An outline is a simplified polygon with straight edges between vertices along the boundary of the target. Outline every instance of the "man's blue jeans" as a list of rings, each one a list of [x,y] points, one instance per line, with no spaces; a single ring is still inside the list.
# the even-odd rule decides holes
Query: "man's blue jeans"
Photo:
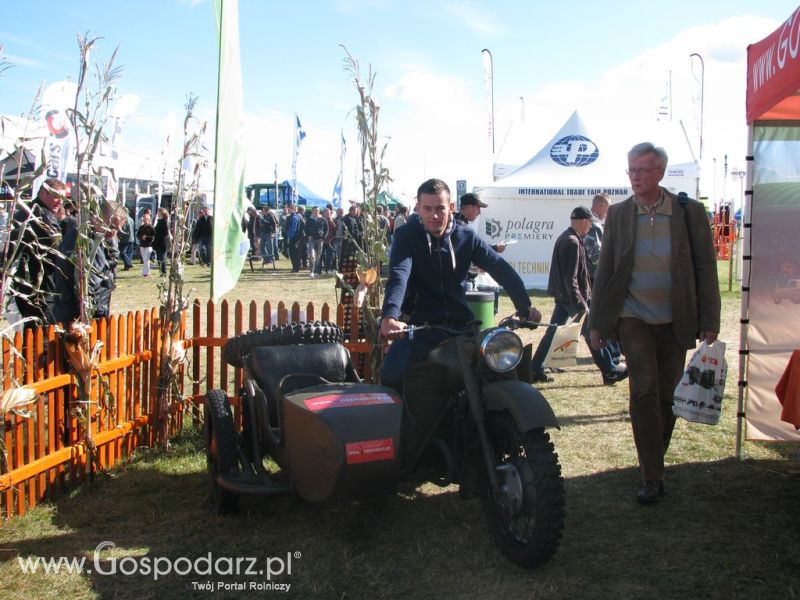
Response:
[[[273,236],[268,234],[269,235],[262,235],[260,239],[260,255],[262,259],[268,262],[273,259],[273,249],[272,240]]]
[[[591,351],[592,358],[603,375],[614,375],[616,366],[613,360],[612,353],[607,347],[597,350],[592,349],[590,341],[590,333],[587,317],[583,323],[581,334]],[[539,344],[531,362],[531,376],[536,377],[543,376],[544,372],[543,364],[555,334],[555,327],[548,327]],[[569,317],[574,316],[570,312],[568,303],[560,300],[556,299],[555,307],[549,323],[557,325],[563,325]]]
[[[210,265],[211,259],[211,237],[200,237],[198,241],[199,241],[199,253],[200,259],[202,264],[206,265]]]
[[[380,380],[382,385],[392,388],[402,394],[403,382],[404,377],[410,363],[424,361],[432,350],[450,336],[444,332],[433,330],[416,331],[412,340],[406,336],[392,342],[383,360],[380,371]]]

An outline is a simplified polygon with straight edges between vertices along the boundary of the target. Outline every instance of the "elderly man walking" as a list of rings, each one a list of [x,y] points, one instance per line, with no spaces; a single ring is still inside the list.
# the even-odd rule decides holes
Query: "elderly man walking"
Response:
[[[640,504],[655,504],[664,493],[664,456],[669,445],[675,421],[672,411],[673,392],[682,374],[687,350],[694,347],[696,339],[715,342],[720,325],[720,296],[712,237],[704,206],[695,200],[682,200],[659,185],[664,176],[668,160],[666,152],[650,143],[640,143],[628,152],[628,173],[634,195],[608,209],[589,319],[592,346],[600,350],[609,339],[619,339],[626,356],[630,380],[630,415],[642,480],[637,499]]]

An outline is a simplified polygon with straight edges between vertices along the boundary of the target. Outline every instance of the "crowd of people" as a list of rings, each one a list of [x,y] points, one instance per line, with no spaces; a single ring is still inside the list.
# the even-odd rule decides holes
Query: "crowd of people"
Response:
[[[687,351],[700,339],[713,344],[720,327],[720,301],[712,234],[703,204],[660,187],[667,165],[667,152],[647,142],[634,146],[628,153],[628,170],[633,196],[612,206],[607,195],[596,194],[590,207],[576,206],[569,215],[570,225],[555,241],[547,290],[556,303],[549,325],[558,326],[570,319],[582,319],[582,333],[605,386],[629,379],[631,424],[643,482],[636,496],[641,504],[654,504],[664,495],[664,459],[676,420],[671,411],[673,391],[682,374]],[[542,316],[532,304],[520,277],[503,258],[505,242],[490,247],[469,225],[486,206],[475,193],[462,196],[458,213],[444,181],[430,178],[418,188],[414,213],[400,205],[394,213],[378,205],[374,218],[391,248],[380,330],[383,337],[393,340],[381,368],[381,382],[402,392],[403,378],[410,361],[421,361],[442,340],[442,333],[423,331],[410,340],[403,332],[409,324],[443,324],[453,329],[464,328],[474,318],[465,298],[467,275],[473,265],[488,272],[508,293],[519,315],[538,322]],[[11,295],[20,325],[30,328],[42,323],[67,323],[78,317],[81,305],[76,291],[74,261],[78,228],[61,181],[47,179],[34,199],[11,217],[10,240],[16,254]],[[271,263],[283,256],[291,261],[291,273],[307,270],[312,279],[341,269],[343,260],[361,251],[366,223],[358,204],[352,203],[348,210],[287,204],[279,212],[266,206],[249,208],[241,225],[250,242],[251,258]],[[149,276],[152,252],[163,276],[172,238],[169,210],[160,207],[154,224],[148,210],[136,230],[131,216],[112,215],[107,224],[95,222],[91,253],[93,260],[88,291],[93,318],[109,315],[118,258],[126,271],[132,269],[134,239],[141,254],[144,278]],[[207,208],[201,208],[192,228],[191,240],[201,265],[210,266],[213,240],[213,218]],[[547,326],[530,364],[531,383],[553,381],[543,368],[555,328]]]
[[[341,270],[343,260],[356,254],[363,249],[365,226],[365,217],[356,203],[351,204],[346,214],[342,208],[334,208],[331,203],[322,209],[315,206],[309,209],[305,205],[289,203],[283,206],[280,213],[264,205],[260,212],[254,207],[248,208],[242,226],[248,237],[251,250],[251,258],[271,263],[282,255],[290,260],[292,274],[307,270],[312,278],[333,274],[337,269]],[[385,234],[386,242],[390,243],[394,230],[405,223],[408,208],[399,204],[395,213],[388,212],[388,208],[378,205],[376,212],[376,218],[379,227]]]

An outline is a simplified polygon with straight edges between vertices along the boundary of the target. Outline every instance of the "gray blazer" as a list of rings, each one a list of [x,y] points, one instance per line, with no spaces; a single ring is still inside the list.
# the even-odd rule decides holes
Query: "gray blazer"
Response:
[[[699,330],[719,333],[721,304],[714,249],[710,227],[705,208],[700,202],[689,200],[684,206],[679,203],[677,196],[664,190],[668,201],[672,202],[671,235],[671,260],[673,328],[677,341],[687,349],[694,348]],[[593,289],[589,320],[590,328],[597,330],[601,337],[616,339],[619,319],[628,290],[634,258],[634,233],[636,229],[636,203],[632,195],[624,201],[610,207],[606,220],[601,253]]]

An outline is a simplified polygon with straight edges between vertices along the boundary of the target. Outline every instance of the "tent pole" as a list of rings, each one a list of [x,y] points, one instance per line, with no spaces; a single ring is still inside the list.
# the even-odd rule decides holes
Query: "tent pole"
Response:
[[[750,123],[748,127],[747,153],[746,160],[747,164],[746,187],[742,215],[743,240],[742,251],[743,257],[740,323],[739,362],[736,443],[736,460],[742,460],[742,449],[745,421],[745,413],[746,377],[749,360],[748,325],[751,264],[751,218],[753,197],[754,153],[754,123]]]

